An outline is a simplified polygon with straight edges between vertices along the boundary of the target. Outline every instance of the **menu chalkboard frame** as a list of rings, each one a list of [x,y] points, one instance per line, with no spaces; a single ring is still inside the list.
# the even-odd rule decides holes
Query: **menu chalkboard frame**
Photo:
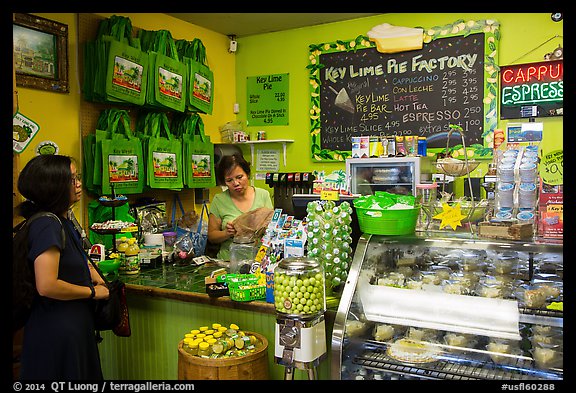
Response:
[[[482,101],[483,118],[482,135],[483,142],[466,146],[467,153],[463,151],[461,143],[451,144],[447,153],[456,156],[468,153],[469,158],[492,158],[492,143],[494,130],[497,126],[498,84],[498,44],[500,37],[500,26],[497,20],[467,20],[460,19],[446,25],[424,28],[423,39],[425,49],[427,44],[438,39],[460,36],[466,37],[472,34],[484,34],[484,46],[483,71],[484,87]],[[307,67],[310,72],[309,82],[311,99],[310,104],[310,123],[311,153],[313,162],[344,161],[351,156],[351,150],[339,150],[328,148],[322,146],[322,135],[323,131],[321,100],[321,87],[324,75],[324,66],[321,62],[321,54],[354,52],[364,50],[371,50],[376,51],[376,44],[364,35],[360,35],[354,39],[309,45],[310,63]],[[435,155],[446,150],[445,148],[432,148],[427,150],[429,155]],[[391,54],[382,54],[383,58],[388,58]],[[366,136],[375,134],[366,133],[362,135]],[[362,136],[358,132],[355,136]]]

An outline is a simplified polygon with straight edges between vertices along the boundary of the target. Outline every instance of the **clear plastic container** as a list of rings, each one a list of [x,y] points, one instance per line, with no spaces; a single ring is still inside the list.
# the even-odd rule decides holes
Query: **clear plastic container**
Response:
[[[258,251],[253,240],[249,238],[235,237],[230,247],[230,273],[236,274],[237,273],[248,273]]]
[[[274,270],[274,295],[276,312],[287,315],[302,317],[312,317],[325,312],[326,308],[325,283],[324,267],[316,259],[305,257],[289,257],[282,260]]]

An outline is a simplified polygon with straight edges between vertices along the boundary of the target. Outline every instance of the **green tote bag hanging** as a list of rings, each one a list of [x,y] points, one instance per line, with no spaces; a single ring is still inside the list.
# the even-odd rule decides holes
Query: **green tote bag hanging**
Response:
[[[188,188],[205,188],[214,187],[216,183],[214,167],[214,144],[210,141],[210,137],[205,135],[204,130],[204,125],[202,120],[199,115],[197,118],[195,132],[192,138],[192,142],[189,146],[188,153],[190,156],[192,166],[188,171]]]
[[[170,32],[166,30],[151,31],[141,30],[139,36],[144,48],[148,51],[150,73],[148,80],[148,91],[146,95],[146,105],[152,107],[166,109],[180,112],[184,112],[186,108],[186,89],[188,78],[186,66],[179,58],[175,44]]]
[[[94,160],[93,171],[89,173],[93,176],[92,183],[95,187],[100,187],[102,184],[103,166],[102,161],[102,141],[111,138],[111,130],[116,127],[122,116],[129,116],[127,111],[114,108],[110,108],[102,111],[98,119],[94,139]]]
[[[182,148],[180,139],[173,136],[170,131],[166,114],[164,113],[152,119],[153,123],[152,129],[154,134],[148,139],[147,166],[147,177],[149,188],[156,188],[178,190],[183,189],[182,164]]]
[[[133,135],[130,127],[129,118],[123,116],[121,121],[113,129],[111,133],[111,139],[102,140],[102,159],[104,170],[102,177],[102,194],[112,194],[112,186],[116,194],[135,194],[142,193],[144,188],[145,180],[143,168],[143,160],[142,145],[139,139]],[[124,134],[120,133],[120,128],[124,130]]]
[[[189,106],[201,113],[212,114],[213,104],[214,82],[214,78],[213,73],[208,66],[188,58],[190,72],[189,91]]]
[[[214,91],[214,76],[207,64],[205,47],[200,39],[196,38],[193,41],[179,40],[175,42],[180,57],[185,64],[188,71],[187,102],[187,109],[192,112],[197,112],[207,114],[212,114]]]
[[[128,43],[111,40],[108,55],[108,63],[106,77],[106,92],[108,96],[130,103],[138,105],[144,105],[147,86],[148,60],[148,55],[137,48],[130,46]]]
[[[182,143],[183,156],[182,160],[183,172],[183,182],[185,187],[190,187],[190,182],[192,182],[194,167],[197,171],[196,175],[199,177],[198,168],[203,166],[210,161],[210,157],[209,156],[198,158],[192,154],[196,130],[198,126],[198,122],[203,122],[199,114],[195,112],[186,112],[182,114],[174,114],[172,121],[172,129],[175,135],[181,139]]]

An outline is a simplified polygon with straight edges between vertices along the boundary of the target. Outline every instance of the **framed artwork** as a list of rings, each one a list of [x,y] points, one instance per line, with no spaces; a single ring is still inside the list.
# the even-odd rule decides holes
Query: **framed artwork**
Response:
[[[14,65],[17,86],[27,87],[62,93],[69,93],[68,64],[68,26],[51,20],[29,14],[15,13],[13,21],[13,49]]]

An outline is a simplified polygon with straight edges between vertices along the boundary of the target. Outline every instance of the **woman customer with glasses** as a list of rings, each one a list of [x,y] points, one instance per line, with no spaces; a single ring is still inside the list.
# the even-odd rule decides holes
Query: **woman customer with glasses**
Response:
[[[31,313],[24,327],[20,379],[56,381],[75,380],[103,380],[94,326],[94,299],[106,299],[110,294],[101,276],[94,270],[82,250],[81,238],[68,216],[69,209],[82,198],[82,182],[75,163],[70,157],[61,155],[40,155],[33,158],[25,165],[18,178],[18,190],[26,200],[17,207],[18,214],[26,219],[40,211],[53,213],[60,219],[61,225],[54,217],[43,216],[30,223],[28,238],[29,251],[27,260],[34,272],[37,293],[32,306]],[[62,225],[65,235],[62,239]]]
[[[236,154],[222,157],[216,169],[216,177],[219,184],[228,186],[225,191],[214,196],[210,209],[208,232],[208,239],[211,243],[220,244],[220,249],[216,257],[226,261],[230,260],[230,246],[236,232],[232,223],[237,217],[246,212],[263,207],[273,209],[273,205],[268,191],[250,185],[250,165],[241,154]]]

